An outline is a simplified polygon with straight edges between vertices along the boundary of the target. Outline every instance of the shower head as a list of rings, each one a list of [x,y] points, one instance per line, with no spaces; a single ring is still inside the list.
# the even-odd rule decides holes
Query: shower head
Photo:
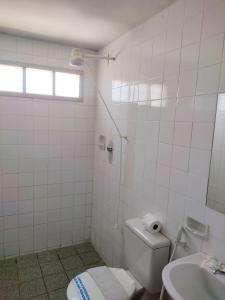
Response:
[[[71,53],[70,60],[70,65],[75,66],[82,66],[84,63],[84,55],[80,48],[74,48]]]
[[[114,61],[115,59],[115,57],[106,56],[102,56],[98,55],[85,53],[84,51],[79,48],[74,48],[71,53],[70,60],[70,65],[78,67],[83,65],[85,61],[85,59],[103,59],[108,61],[109,62],[110,60]]]

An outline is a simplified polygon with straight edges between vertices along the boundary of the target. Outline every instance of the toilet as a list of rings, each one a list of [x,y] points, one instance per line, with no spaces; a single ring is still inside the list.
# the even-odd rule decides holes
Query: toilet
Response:
[[[162,285],[161,275],[163,267],[168,263],[170,242],[164,235],[160,233],[152,234],[146,231],[142,223],[141,219],[135,218],[135,219],[126,220],[124,228],[124,250],[126,270],[120,268],[100,267],[87,270],[72,279],[67,288],[67,296],[68,300],[109,300],[131,299],[133,295],[137,294],[144,289],[153,295],[159,293]]]

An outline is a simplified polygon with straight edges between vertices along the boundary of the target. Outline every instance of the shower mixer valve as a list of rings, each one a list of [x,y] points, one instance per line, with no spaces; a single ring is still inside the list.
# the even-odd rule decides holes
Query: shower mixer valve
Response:
[[[113,148],[108,146],[106,149],[107,149],[107,151],[111,153],[112,151],[113,153]]]

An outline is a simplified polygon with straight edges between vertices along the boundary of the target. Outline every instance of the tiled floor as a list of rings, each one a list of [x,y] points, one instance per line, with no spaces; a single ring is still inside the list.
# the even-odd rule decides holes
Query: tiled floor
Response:
[[[69,282],[73,277],[88,268],[102,265],[104,264],[90,243],[85,243],[77,245],[43,252],[0,261],[0,300],[23,300],[27,299],[38,300],[62,300],[66,299],[66,289]]]

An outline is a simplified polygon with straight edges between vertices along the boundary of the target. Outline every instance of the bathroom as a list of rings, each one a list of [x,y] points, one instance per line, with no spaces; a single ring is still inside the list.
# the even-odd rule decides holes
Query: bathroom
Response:
[[[225,260],[225,193],[223,184],[225,171],[224,149],[225,45],[225,0],[138,0],[50,1],[0,0],[0,299],[19,300],[73,299],[114,300],[134,298],[119,296],[120,288],[116,281],[118,293],[107,297],[92,295],[70,297],[69,286],[75,284],[74,277],[96,267],[109,276],[108,267],[127,271],[127,227],[135,232],[132,220],[143,220],[143,216],[150,214],[161,224],[161,232],[146,235],[165,242],[166,253],[164,265],[155,269],[160,282],[156,292],[141,288],[135,299],[167,299],[169,294],[172,299],[207,299],[220,300],[224,298],[225,285],[222,264]],[[201,254],[208,265],[218,262],[215,274],[209,269],[210,286],[221,284],[210,292],[211,297],[191,297],[174,285],[166,271],[176,263]],[[207,284],[196,277],[202,296],[207,289]],[[184,271],[180,281],[186,282]],[[162,269],[165,265],[162,288]],[[140,248],[144,240],[139,236]],[[167,265],[172,254],[173,262]]]

